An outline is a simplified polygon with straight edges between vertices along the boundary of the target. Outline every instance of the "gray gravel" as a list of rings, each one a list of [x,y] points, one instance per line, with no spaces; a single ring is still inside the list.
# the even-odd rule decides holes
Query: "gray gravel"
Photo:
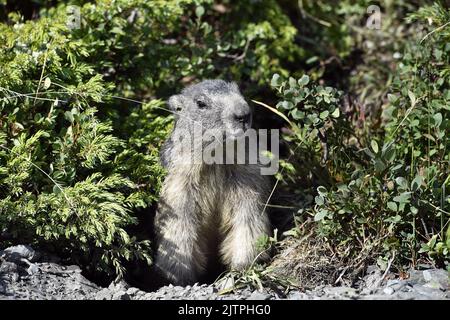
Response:
[[[443,299],[450,300],[449,281],[449,273],[443,269],[411,270],[408,279],[401,280],[390,274],[381,282],[382,272],[375,267],[368,268],[367,274],[361,281],[358,288],[342,286],[319,286],[311,290],[292,290],[286,295],[282,295],[269,289],[261,291],[249,289],[240,289],[228,294],[219,294],[219,290],[214,285],[196,284],[184,287],[170,285],[162,287],[154,292],[146,292],[130,286],[123,281],[117,283],[113,282],[106,288],[100,287],[85,278],[81,273],[81,269],[77,266],[66,266],[59,264],[57,258],[46,256],[37,252],[28,246],[20,245],[0,251],[0,300],[11,299],[78,299],[115,300],[169,300],[173,299],[220,300],[263,300],[284,299],[301,300],[346,299],[362,299],[416,300]]]

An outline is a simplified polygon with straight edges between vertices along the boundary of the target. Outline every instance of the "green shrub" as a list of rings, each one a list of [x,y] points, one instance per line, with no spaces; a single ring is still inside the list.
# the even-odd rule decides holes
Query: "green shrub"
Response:
[[[306,173],[313,173],[316,178],[325,167],[329,173],[328,179],[314,179],[317,191],[312,209],[304,205],[305,199],[299,198],[304,208],[298,212],[305,219],[310,215],[317,224],[319,235],[327,240],[346,263],[355,268],[375,259],[384,267],[391,258],[399,269],[406,265],[416,266],[423,262],[431,262],[442,266],[448,263],[450,254],[450,197],[447,190],[450,186],[450,139],[449,103],[450,95],[449,60],[450,48],[448,44],[450,29],[444,25],[450,18],[449,12],[438,5],[421,9],[409,19],[424,27],[424,31],[413,38],[405,40],[403,57],[393,74],[393,83],[387,96],[387,102],[383,109],[381,127],[370,131],[361,131],[350,115],[338,116],[343,113],[337,108],[339,95],[335,89],[307,83],[307,75],[298,80],[292,78],[285,80],[275,75],[271,81],[282,99],[277,109],[287,115],[294,133],[286,138],[295,143],[291,146],[292,154],[280,179],[299,181],[299,176],[307,177]],[[303,152],[293,152],[307,144],[310,151],[314,149],[316,162],[324,151],[330,150],[326,164],[315,168],[307,167],[307,172],[301,171],[305,160]],[[320,132],[326,140],[321,143]]]
[[[258,91],[257,85],[274,72],[286,74],[285,64],[292,62],[302,54],[293,41],[296,31],[275,1],[267,0],[255,8],[250,0],[233,4],[225,1],[220,7],[208,0],[179,0],[167,1],[121,0],[117,1],[100,0],[92,1],[38,1],[7,6],[0,1],[0,133],[0,235],[3,247],[13,242],[37,243],[64,254],[90,270],[122,276],[125,260],[143,260],[151,264],[150,237],[137,237],[129,227],[150,210],[156,200],[164,171],[157,162],[159,149],[173,121],[163,101],[185,85],[205,78],[218,77],[248,82],[248,90]],[[69,28],[69,5],[80,6],[80,27]],[[35,12],[24,17],[18,10],[26,12],[30,7]]]

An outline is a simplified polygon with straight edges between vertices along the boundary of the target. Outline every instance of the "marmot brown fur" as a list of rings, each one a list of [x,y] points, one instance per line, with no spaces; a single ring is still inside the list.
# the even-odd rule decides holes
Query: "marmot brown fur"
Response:
[[[161,159],[168,172],[163,185],[155,221],[155,227],[157,239],[156,267],[171,282],[178,285],[184,285],[196,282],[206,272],[207,258],[214,255],[214,249],[218,252],[224,265],[231,269],[242,269],[247,267],[262,255],[256,244],[259,237],[270,234],[270,223],[264,208],[268,195],[269,183],[267,176],[261,175],[259,164],[207,164],[201,160],[201,153],[206,141],[198,141],[200,137],[194,137],[195,127],[200,128],[200,132],[211,131],[218,141],[217,148],[223,147],[225,139],[238,139],[251,125],[252,116],[250,108],[240,93],[236,84],[218,80],[207,80],[186,88],[178,95],[172,96],[169,100],[169,105],[176,115],[175,126],[170,137],[166,142],[161,152]]]

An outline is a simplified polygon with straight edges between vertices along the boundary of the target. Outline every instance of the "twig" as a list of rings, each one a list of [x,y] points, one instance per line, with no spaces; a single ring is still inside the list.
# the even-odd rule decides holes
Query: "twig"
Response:
[[[243,51],[240,55],[234,54],[234,55],[222,53],[219,53],[220,58],[221,57],[233,59],[235,62],[242,61],[245,57],[247,54],[251,40],[247,40]]]
[[[343,276],[348,269],[348,267],[345,267],[343,271],[342,271],[337,279],[334,283],[334,284],[338,284],[341,280]]]
[[[377,282],[376,286],[375,286],[376,288],[379,287],[382,282],[387,275],[388,271],[389,272],[391,265],[395,258],[395,251],[392,252],[392,257],[388,262],[388,264],[385,271],[382,276]]]
[[[40,77],[37,88],[36,87],[35,98],[37,98],[39,91],[40,87],[44,76],[44,74],[46,67],[48,54],[49,48],[49,46],[48,45],[44,56],[44,60],[43,67],[42,66]],[[33,106],[35,105],[36,101],[36,99],[33,101]]]
[[[425,37],[421,39],[420,44],[431,35],[436,32],[439,31],[444,28],[448,25],[450,24],[450,21],[441,26],[435,29],[424,36]]]

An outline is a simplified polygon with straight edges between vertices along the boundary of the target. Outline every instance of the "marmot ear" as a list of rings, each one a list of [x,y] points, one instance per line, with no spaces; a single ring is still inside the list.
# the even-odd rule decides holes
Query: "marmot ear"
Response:
[[[181,95],[174,95],[170,97],[168,101],[169,107],[172,111],[178,112],[182,110],[183,106],[183,100]]]

